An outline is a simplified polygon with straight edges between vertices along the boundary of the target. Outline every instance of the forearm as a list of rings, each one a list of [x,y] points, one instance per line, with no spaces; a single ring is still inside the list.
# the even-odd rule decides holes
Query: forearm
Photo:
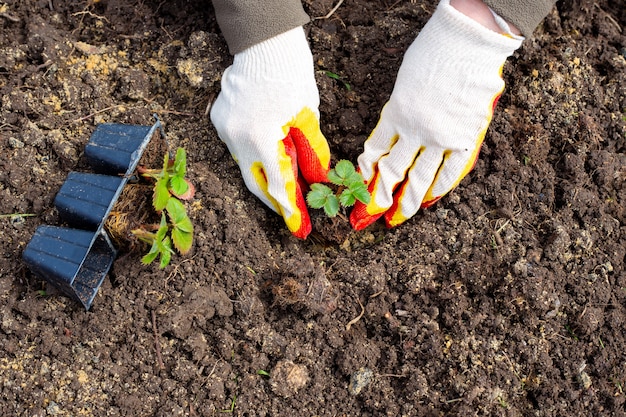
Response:
[[[217,21],[227,42],[231,53],[235,54],[249,47],[299,26],[303,25],[309,21],[309,17],[304,11],[300,0],[213,0]]]

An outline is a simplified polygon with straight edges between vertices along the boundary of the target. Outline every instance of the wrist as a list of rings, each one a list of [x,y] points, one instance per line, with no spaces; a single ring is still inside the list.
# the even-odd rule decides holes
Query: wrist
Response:
[[[301,80],[304,74],[313,73],[313,58],[304,31],[302,27],[297,27],[251,46],[234,55],[233,68],[236,72],[254,77],[260,77],[279,78],[285,81],[293,79]]]
[[[450,0],[450,5],[460,12],[479,23],[483,26],[495,32],[503,34],[509,32],[514,35],[521,36],[521,31],[516,26],[509,22],[502,20],[500,23],[490,8],[481,0]],[[509,28],[508,31],[501,26],[503,21]]]

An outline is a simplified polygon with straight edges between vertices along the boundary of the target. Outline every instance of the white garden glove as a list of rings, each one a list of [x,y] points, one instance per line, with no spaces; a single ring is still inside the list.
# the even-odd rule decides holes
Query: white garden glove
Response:
[[[492,31],[453,8],[447,0],[443,0],[404,56],[391,97],[383,109],[379,122],[364,145],[364,151],[358,158],[360,170],[367,182],[372,198],[368,205],[357,202],[351,214],[351,224],[357,231],[367,227],[384,214],[388,228],[408,220],[422,207],[428,207],[454,188],[473,168],[497,101],[503,90],[502,69],[505,61],[521,44],[523,38],[512,34],[504,20],[495,16],[504,33]]]
[[[319,125],[319,95],[314,74],[313,59],[302,27],[298,27],[234,54],[234,63],[223,74],[221,92],[211,109],[211,119],[221,140],[225,142],[240,168],[245,182],[250,191],[283,217],[289,230],[298,238],[306,238],[312,229],[303,192],[303,179],[306,183],[325,182],[330,163],[330,151]]]

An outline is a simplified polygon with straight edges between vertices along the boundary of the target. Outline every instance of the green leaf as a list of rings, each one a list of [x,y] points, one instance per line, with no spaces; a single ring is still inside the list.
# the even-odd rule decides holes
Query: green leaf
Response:
[[[346,177],[344,181],[344,185],[350,188],[361,185],[365,186],[365,182],[361,174],[355,171],[347,177]]]
[[[175,195],[175,196],[179,196],[183,195],[187,192],[189,188],[189,184],[187,182],[184,178],[184,176],[180,176],[176,175],[176,176],[171,177],[169,182],[170,188],[171,193]]]
[[[173,197],[168,203],[166,209],[171,223],[173,227],[171,233],[174,246],[182,255],[186,254],[191,248],[193,241],[193,225],[186,212],[185,206],[178,200]]]
[[[311,208],[318,209],[324,207],[326,203],[328,198],[333,195],[333,191],[328,186],[319,183],[315,183],[311,185],[311,190],[307,195],[307,203]]]
[[[342,83],[347,90],[349,91],[352,89],[351,88],[350,84],[345,81],[337,74],[330,71],[326,71],[325,73],[328,77],[336,80]]]
[[[176,226],[183,221],[188,218],[185,207],[182,202],[175,198],[171,198],[168,202],[166,208],[170,221],[174,226]]]
[[[146,255],[142,257],[141,262],[146,265],[147,265],[153,262],[159,254],[160,252],[158,246],[156,242],[153,242],[153,244],[150,251]]]
[[[343,181],[344,179],[337,174],[335,170],[336,169],[332,169],[328,172],[327,176],[328,180],[332,183],[339,186],[343,185]]]
[[[161,220],[159,227],[156,233],[152,235],[152,243],[150,251],[141,259],[142,263],[147,265],[154,261],[160,253],[162,259],[163,257],[163,253],[167,251],[167,246],[163,243],[169,240],[169,237],[167,237],[167,233],[169,229],[166,219],[165,213],[162,213]],[[145,237],[144,240],[148,240]]]
[[[365,186],[363,188],[359,188],[354,190],[352,190],[352,195],[353,194],[355,198],[364,204],[368,204],[371,200],[371,195],[370,193]]]
[[[338,213],[340,205],[339,200],[334,194],[332,194],[328,196],[324,205],[324,210],[327,216],[333,218],[331,217],[335,217]]]
[[[340,194],[339,198],[339,202],[340,202],[342,206],[347,207],[354,205],[356,198],[352,191],[350,189],[346,189]]]
[[[175,247],[182,256],[189,252],[192,246],[193,242],[193,233],[185,231],[179,228],[173,228],[171,234],[172,240]]]
[[[357,181],[357,177],[361,181],[363,181],[362,176],[358,173],[356,171],[353,164],[347,160],[340,160],[333,169],[330,170],[327,176],[328,180],[333,184],[343,186],[347,186],[351,183]]]
[[[170,263],[172,251],[171,246],[171,239],[167,235],[160,245],[160,263],[159,265],[160,269],[163,269]]]
[[[160,178],[155,184],[153,194],[153,203],[154,209],[158,212],[163,210],[166,206],[171,196],[171,195],[168,189],[168,181],[164,178]]]
[[[186,216],[185,217],[181,219],[174,225],[177,230],[191,234],[193,233],[193,225],[190,219]]]
[[[174,169],[175,175],[181,178],[185,177],[187,170],[186,165],[186,152],[183,148],[179,147],[176,152],[175,160],[174,165]]]
[[[339,75],[330,71],[326,71],[325,73],[328,77],[336,80],[340,80],[340,79]]]
[[[334,169],[339,177],[346,179],[350,177],[352,175],[356,173],[355,169],[353,165],[350,161],[346,160],[340,160],[336,165]]]
[[[169,169],[169,152],[166,152],[164,156],[164,161],[163,165],[162,172],[165,177],[168,177]]]

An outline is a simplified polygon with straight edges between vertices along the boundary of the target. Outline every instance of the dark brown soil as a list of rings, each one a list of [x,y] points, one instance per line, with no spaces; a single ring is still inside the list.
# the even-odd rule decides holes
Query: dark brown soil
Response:
[[[626,347],[626,10],[622,1],[588,0],[560,3],[505,68],[507,86],[475,169],[452,194],[400,227],[388,231],[378,224],[361,233],[347,233],[341,223],[333,234],[316,234],[304,242],[290,237],[280,219],[247,192],[236,165],[213,130],[206,109],[219,91],[219,77],[231,60],[207,1],[25,1],[0,3],[0,255],[0,414],[4,416],[212,416],[228,411],[240,416],[625,416]],[[70,171],[82,169],[82,150],[97,122],[152,124],[152,113],[159,114],[172,145],[186,147],[197,192],[190,209],[197,237],[191,256],[175,258],[168,269],[140,265],[138,254],[118,257],[89,312],[29,273],[20,255],[39,224],[60,224],[52,200]],[[403,52],[427,20],[436,2],[347,0],[329,19],[315,19],[307,28],[315,59],[321,96],[322,126],[336,158],[356,159],[390,92]],[[336,2],[306,0],[304,5],[311,16],[325,16]],[[325,75],[326,70],[339,75],[352,89]]]

